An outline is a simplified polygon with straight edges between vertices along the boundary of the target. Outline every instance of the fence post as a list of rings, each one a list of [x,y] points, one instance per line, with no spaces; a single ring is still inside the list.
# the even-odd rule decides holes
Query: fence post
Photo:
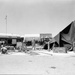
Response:
[[[50,42],[48,42],[48,51],[50,51]]]

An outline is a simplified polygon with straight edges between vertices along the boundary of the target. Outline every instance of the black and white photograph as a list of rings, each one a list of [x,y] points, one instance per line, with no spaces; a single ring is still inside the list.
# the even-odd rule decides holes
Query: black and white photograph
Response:
[[[75,75],[75,0],[0,0],[0,75]]]

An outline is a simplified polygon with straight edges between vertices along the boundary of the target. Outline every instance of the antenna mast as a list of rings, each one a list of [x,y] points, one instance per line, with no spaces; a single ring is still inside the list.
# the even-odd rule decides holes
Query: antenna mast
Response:
[[[7,33],[7,14],[5,18],[6,22],[6,35]]]

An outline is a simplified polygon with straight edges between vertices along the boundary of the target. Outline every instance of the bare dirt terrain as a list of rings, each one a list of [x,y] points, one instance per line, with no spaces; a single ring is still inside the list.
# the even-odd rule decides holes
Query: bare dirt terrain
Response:
[[[21,53],[19,52],[11,54],[4,54],[6,55],[2,54],[0,56],[0,74],[19,74],[34,75],[75,75],[75,54],[74,52],[66,53],[68,54],[62,53],[54,53],[46,51],[36,51],[38,50],[28,53]]]

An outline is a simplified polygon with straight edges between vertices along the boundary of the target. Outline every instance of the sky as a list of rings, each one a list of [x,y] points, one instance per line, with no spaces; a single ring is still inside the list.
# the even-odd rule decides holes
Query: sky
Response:
[[[55,36],[56,35],[63,29],[73,21],[75,20],[75,1],[73,0],[0,0],[0,33],[6,33],[6,20],[5,18],[7,14],[7,33],[16,34],[22,35],[29,34],[33,34],[48,33],[52,33],[52,36]]]

